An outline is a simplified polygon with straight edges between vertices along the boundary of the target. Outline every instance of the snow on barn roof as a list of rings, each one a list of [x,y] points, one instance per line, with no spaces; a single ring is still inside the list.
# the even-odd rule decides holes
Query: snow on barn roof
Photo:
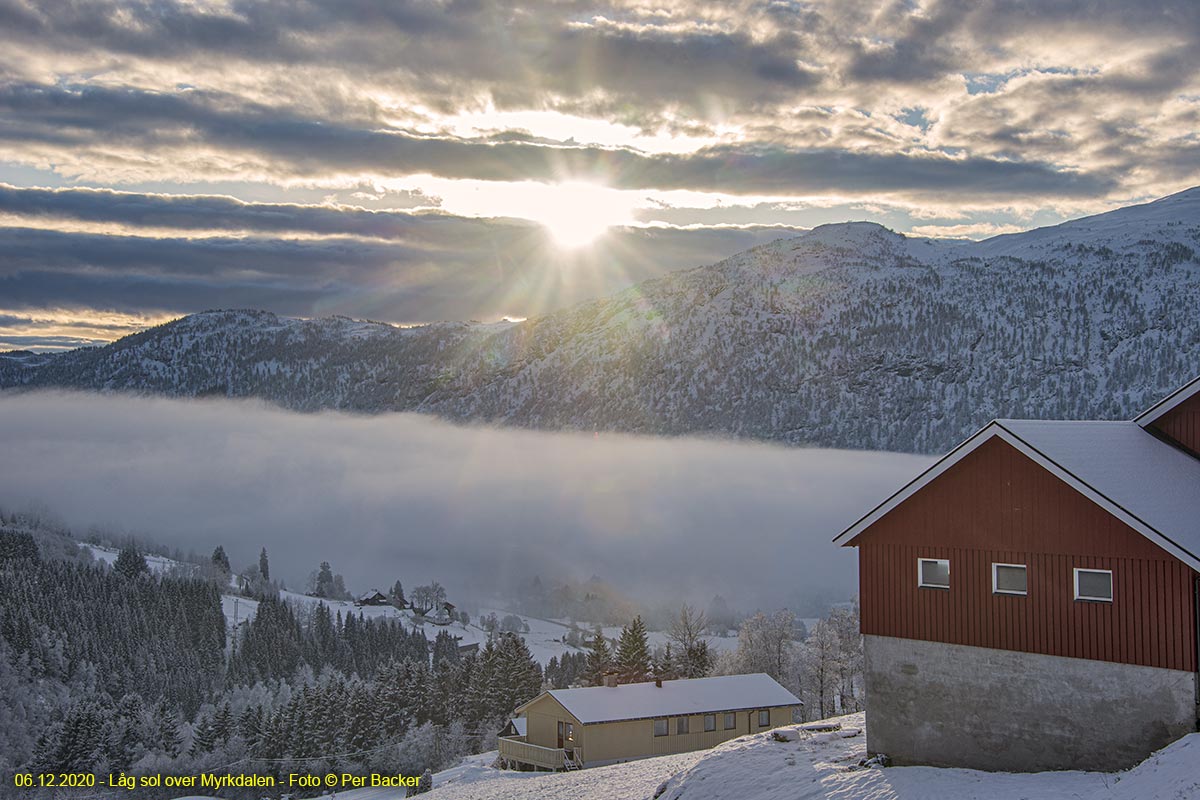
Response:
[[[769,676],[761,673],[693,679],[664,680],[660,688],[653,682],[569,689],[555,689],[547,692],[582,724],[752,709],[802,705],[801,701]]]
[[[1200,517],[1200,461],[1149,433],[1136,422],[1091,421],[995,420],[957,447],[929,469],[833,540],[843,545],[989,439],[1001,438],[1193,569],[1200,569],[1200,530],[1195,523]]]

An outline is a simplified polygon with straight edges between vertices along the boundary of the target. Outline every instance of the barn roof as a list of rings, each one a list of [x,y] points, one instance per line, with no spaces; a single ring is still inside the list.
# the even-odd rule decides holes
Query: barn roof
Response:
[[[1150,426],[1176,407],[1200,392],[1200,375],[1188,383],[1182,386],[1135,418],[1134,422],[1144,428]]]
[[[761,673],[693,679],[665,680],[660,688],[653,682],[569,689],[554,689],[547,692],[582,724],[765,708],[802,705],[801,701],[769,676]],[[527,702],[519,711],[531,704]]]
[[[1138,421],[1073,421],[997,420],[990,423],[833,540],[839,544],[853,544],[853,538],[985,442],[995,438],[1002,439],[1193,569],[1200,568],[1200,461],[1144,430]]]

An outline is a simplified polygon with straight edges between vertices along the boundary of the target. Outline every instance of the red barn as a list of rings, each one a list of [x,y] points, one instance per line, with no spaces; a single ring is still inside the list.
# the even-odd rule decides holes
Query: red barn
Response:
[[[1200,685],[1197,626],[1200,615],[1200,382],[1198,378],[1131,422],[997,420],[990,423],[836,538],[835,543],[858,547],[868,713],[868,751],[890,755],[894,762],[1019,771],[1068,768],[1110,770],[1128,767],[1181,735],[1199,729]]]

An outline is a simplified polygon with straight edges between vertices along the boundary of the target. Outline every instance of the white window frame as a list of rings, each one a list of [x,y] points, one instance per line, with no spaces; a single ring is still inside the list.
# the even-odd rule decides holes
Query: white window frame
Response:
[[[945,590],[949,590],[950,568],[950,559],[928,558],[918,558],[917,571],[918,569],[918,587]],[[946,563],[947,581],[946,585],[936,584],[928,584],[923,581],[923,564],[927,562]]]
[[[725,712],[723,723],[723,730],[733,730],[737,728],[736,719],[736,712]]]
[[[717,730],[716,721],[716,714],[706,714],[704,717],[704,732],[713,732]]]
[[[1014,596],[1028,596],[1028,566],[1024,564],[992,562],[992,580],[993,594],[1009,595]],[[998,587],[998,567],[1020,568],[1025,571],[1026,581],[1026,591],[1003,590]]]
[[[770,711],[767,709],[760,709],[758,712],[758,727],[770,727]],[[764,723],[764,714],[767,720]]]
[[[1104,602],[1111,603],[1115,594],[1115,589],[1112,570],[1091,568],[1073,568],[1073,575],[1074,597],[1075,601]],[[1103,573],[1109,576],[1110,597],[1105,597],[1085,596],[1081,595],[1079,587],[1079,579],[1080,573]]]

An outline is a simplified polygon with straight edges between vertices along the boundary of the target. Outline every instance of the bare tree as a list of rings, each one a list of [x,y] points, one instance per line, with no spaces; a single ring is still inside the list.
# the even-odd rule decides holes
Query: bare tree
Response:
[[[426,615],[432,610],[441,606],[446,600],[445,588],[435,581],[430,584],[416,587],[412,592],[411,601],[413,609],[421,615]]]
[[[690,678],[705,677],[713,668],[713,659],[703,635],[709,623],[705,613],[685,604],[681,608],[678,616],[672,622],[667,635],[676,648],[673,660],[681,677]]]

